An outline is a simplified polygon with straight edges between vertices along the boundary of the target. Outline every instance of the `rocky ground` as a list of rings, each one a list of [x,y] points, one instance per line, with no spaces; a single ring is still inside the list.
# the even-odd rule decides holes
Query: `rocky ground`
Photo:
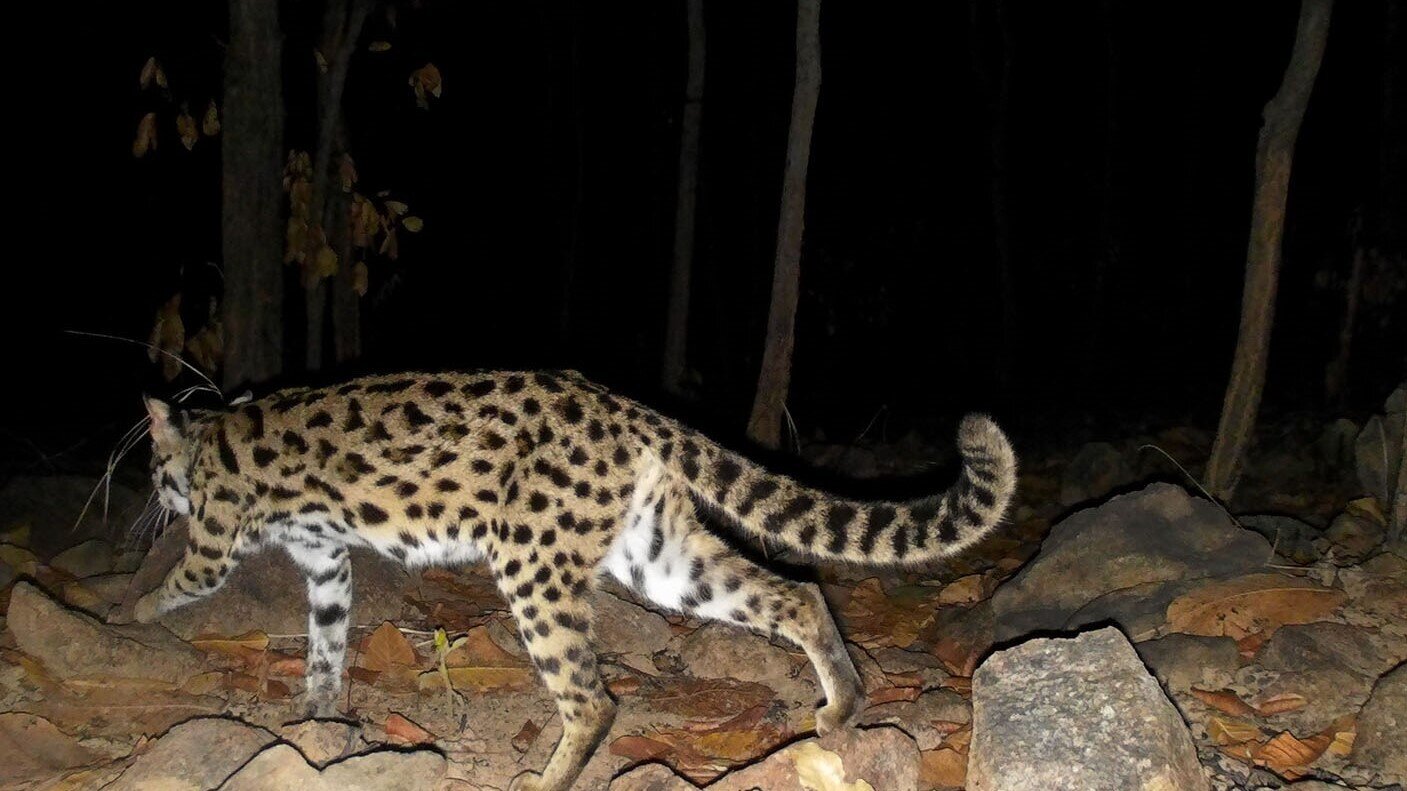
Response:
[[[923,573],[822,572],[820,578],[870,696],[861,728],[816,740],[812,728],[819,688],[804,655],[758,636],[642,607],[618,588],[599,593],[596,622],[604,669],[621,714],[578,787],[663,791],[689,789],[1126,789],[1401,788],[1407,775],[1407,542],[1389,537],[1392,491],[1401,457],[1401,408],[1373,426],[1297,424],[1265,435],[1229,514],[1189,485],[1173,461],[1195,474],[1211,443],[1206,433],[1184,428],[1065,449],[1024,449],[1020,498],[1011,523],[973,553]],[[0,788],[506,788],[514,774],[542,766],[561,729],[488,578],[478,569],[410,574],[370,556],[356,557],[358,598],[342,722],[297,722],[306,613],[301,581],[285,558],[272,553],[247,562],[217,596],[154,625],[107,625],[104,615],[157,583],[183,541],[175,524],[149,553],[124,550],[123,534],[144,494],[114,485],[105,522],[93,513],[73,527],[94,482],[82,477],[12,476],[0,493]],[[893,443],[815,444],[804,453],[812,463],[858,479],[919,472],[940,452],[911,437]]]

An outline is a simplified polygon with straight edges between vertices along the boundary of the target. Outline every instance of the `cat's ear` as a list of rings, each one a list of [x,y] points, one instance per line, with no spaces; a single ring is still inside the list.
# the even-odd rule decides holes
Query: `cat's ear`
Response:
[[[150,433],[154,441],[158,443],[179,442],[182,436],[181,426],[182,420],[181,414],[169,404],[159,399],[144,395],[143,399],[150,421]]]

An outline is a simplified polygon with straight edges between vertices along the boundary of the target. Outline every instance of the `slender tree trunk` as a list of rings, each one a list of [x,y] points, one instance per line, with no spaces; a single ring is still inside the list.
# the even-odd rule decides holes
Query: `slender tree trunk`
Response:
[[[688,67],[681,130],[673,260],[671,275],[662,376],[662,386],[666,391],[677,394],[682,392],[686,369],[692,262],[695,236],[697,185],[702,107],[705,72],[705,31],[702,0],[686,0],[688,40]]]
[[[1206,473],[1206,485],[1213,495],[1225,501],[1233,496],[1254,430],[1263,388],[1278,279],[1289,180],[1295,143],[1324,51],[1333,0],[1302,0],[1295,42],[1279,90],[1266,106],[1257,146],[1255,191],[1238,339],[1219,426]]]
[[[769,448],[780,447],[782,419],[788,394],[794,341],[794,324],[799,292],[799,270],[804,224],[807,174],[814,120],[821,82],[821,59],[819,29],[820,0],[798,0],[795,79],[782,190],[775,264],[765,346],[755,399],[747,429],[749,438]]]
[[[1359,306],[1359,298],[1366,265],[1367,254],[1361,236],[1361,221],[1356,221],[1353,235],[1354,251],[1350,275],[1345,287],[1345,309],[1338,336],[1338,348],[1335,356],[1326,369],[1325,378],[1325,400],[1330,407],[1340,409],[1344,406],[1347,391],[1346,384],[1353,334]]]
[[[229,47],[226,53],[222,144],[222,252],[225,289],[221,307],[226,336],[226,360],[222,384],[227,391],[239,385],[267,380],[283,370],[283,345],[282,182],[284,115],[281,66],[282,35],[278,17],[278,4],[259,0],[231,0]]]
[[[345,136],[342,102],[352,54],[364,23],[374,4],[374,0],[327,0],[322,23],[322,36],[319,49],[328,65],[326,73],[318,76],[318,135],[313,155],[312,204],[309,215],[322,226],[330,245],[339,255],[338,276],[317,283],[306,289],[307,317],[305,365],[309,371],[321,369],[327,342],[324,331],[329,324],[328,306],[330,294],[335,313],[348,310],[348,301],[338,292],[351,286],[349,246],[341,243],[346,239],[347,207],[340,190],[340,156]],[[351,329],[343,322],[332,321],[334,354],[339,362],[350,345],[337,339],[337,332]]]

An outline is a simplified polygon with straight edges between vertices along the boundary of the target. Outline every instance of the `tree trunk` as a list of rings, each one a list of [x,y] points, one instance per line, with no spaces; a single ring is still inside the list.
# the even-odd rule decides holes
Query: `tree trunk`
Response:
[[[799,268],[803,236],[807,177],[813,126],[821,81],[821,60],[819,30],[820,0],[798,0],[795,80],[782,191],[774,272],[764,354],[755,398],[747,430],[749,438],[769,448],[779,448],[781,439],[781,424],[788,393],[794,337],[794,324],[799,292]]]
[[[668,392],[677,394],[682,392],[686,370],[688,325],[691,290],[691,276],[695,234],[697,187],[702,105],[705,74],[705,31],[702,0],[686,0],[688,40],[688,67],[681,130],[673,260],[671,275],[661,386]]]
[[[284,114],[281,67],[282,34],[279,26],[278,4],[259,0],[231,0],[229,45],[226,57],[222,133],[222,251],[225,289],[221,307],[226,337],[226,360],[222,383],[227,392],[239,385],[264,381],[280,373],[283,367],[283,232],[281,214],[284,198],[282,182]]]
[[[1279,90],[1266,106],[1257,146],[1255,191],[1238,339],[1219,426],[1206,473],[1206,485],[1213,495],[1227,502],[1234,493],[1253,432],[1263,388],[1278,280],[1288,187],[1295,143],[1324,51],[1333,0],[1302,0],[1295,42]]]
[[[356,332],[345,321],[337,322],[336,314],[348,310],[347,299],[338,292],[351,287],[349,252],[350,246],[342,243],[347,237],[347,203],[341,198],[339,154],[344,153],[345,134],[342,102],[352,54],[364,23],[374,4],[373,0],[327,0],[322,22],[322,36],[319,49],[328,65],[326,73],[318,75],[318,135],[313,155],[313,175],[310,217],[321,225],[329,243],[339,256],[338,275],[307,288],[306,369],[312,371],[321,369],[327,343],[324,332],[328,324],[329,294],[333,305],[333,342],[335,359],[342,362],[350,344],[336,336],[344,330]]]
[[[1353,235],[1355,244],[1350,276],[1345,286],[1345,309],[1338,336],[1338,348],[1335,356],[1326,369],[1325,378],[1325,394],[1326,404],[1335,409],[1343,409],[1347,391],[1346,383],[1353,335],[1359,305],[1359,297],[1366,265],[1367,253],[1362,243],[1360,229],[1356,227]],[[1361,221],[1354,224],[1361,227]]]

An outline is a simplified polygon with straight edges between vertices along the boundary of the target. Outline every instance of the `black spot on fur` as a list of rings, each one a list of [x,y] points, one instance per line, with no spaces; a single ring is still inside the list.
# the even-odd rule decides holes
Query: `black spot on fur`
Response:
[[[423,384],[423,390],[433,398],[439,398],[455,388],[451,383],[441,380],[433,380]]]
[[[387,521],[389,517],[386,511],[371,503],[367,502],[362,502],[359,506],[359,513],[362,519],[368,524],[374,525],[383,523]]]
[[[317,625],[321,627],[329,627],[344,620],[347,616],[347,609],[338,603],[324,606],[317,607],[314,612],[314,618]]]
[[[861,538],[859,548],[862,553],[867,554],[871,552],[880,533],[893,522],[896,512],[893,507],[880,505],[873,507],[869,511],[866,528]]]
[[[238,474],[240,469],[236,455],[229,442],[225,429],[222,427],[217,431],[216,440],[218,448],[218,454],[224,468],[231,474]]]
[[[830,538],[827,548],[831,553],[839,553],[845,547],[848,538],[846,529],[854,519],[857,512],[854,507],[846,504],[835,504],[829,511],[826,518],[826,527]]]
[[[320,410],[311,417],[305,423],[306,428],[312,429],[326,427],[331,425],[333,421],[331,414],[325,410]]]
[[[254,461],[258,467],[262,468],[266,467],[278,458],[278,453],[269,447],[255,445],[252,451],[252,456]]]

